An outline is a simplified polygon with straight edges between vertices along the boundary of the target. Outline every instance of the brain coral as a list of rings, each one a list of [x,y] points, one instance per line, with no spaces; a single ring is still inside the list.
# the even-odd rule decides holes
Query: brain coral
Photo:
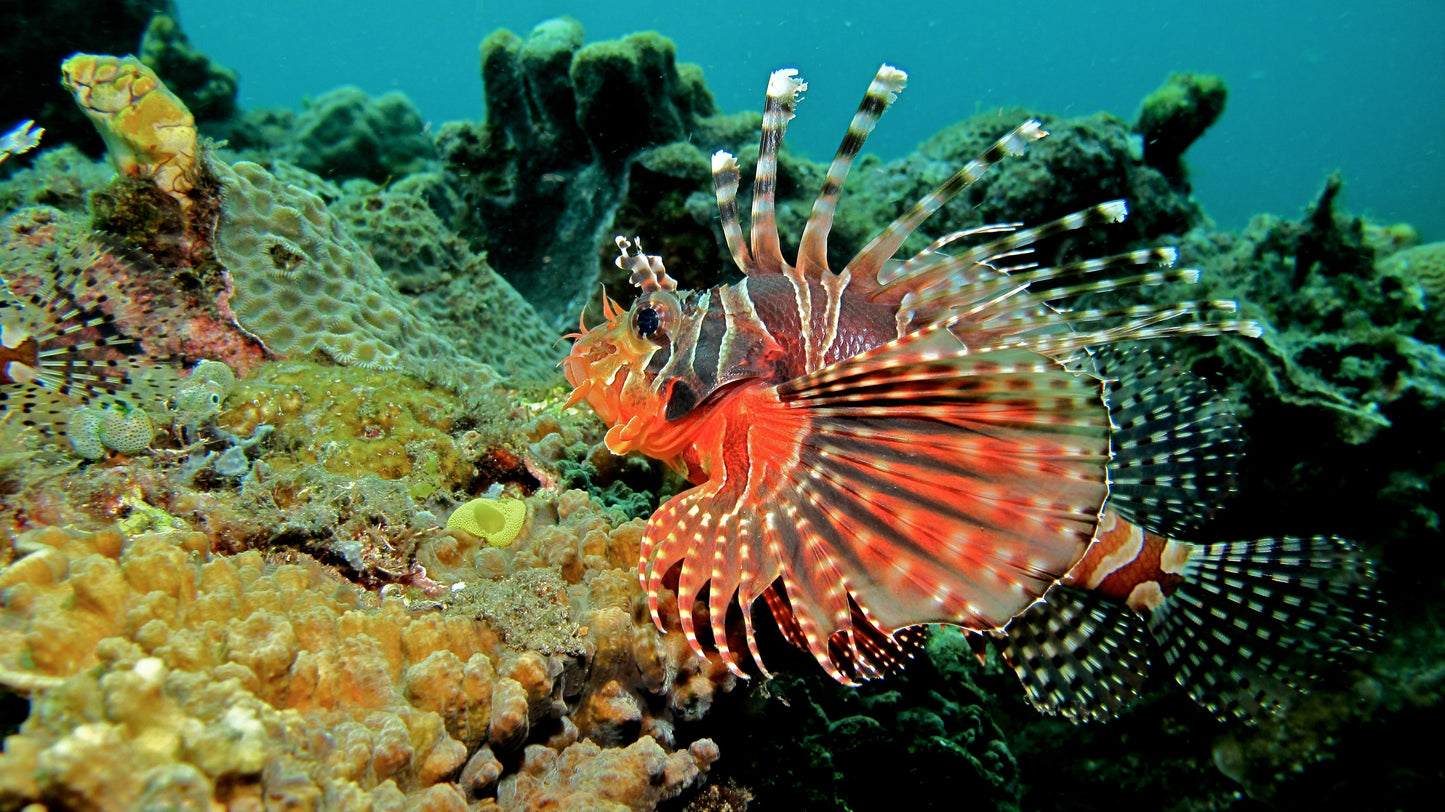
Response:
[[[490,266],[485,257],[474,252],[435,213],[416,184],[404,182],[388,189],[343,195],[330,208],[351,235],[363,246],[399,291],[411,297],[412,305],[435,320],[443,337],[463,351],[514,379],[551,382],[557,378],[557,332],[549,328],[530,303]]]
[[[216,255],[231,273],[234,285],[231,306],[241,327],[258,336],[271,350],[284,355],[305,355],[319,350],[339,363],[374,368],[403,368],[427,377],[450,376],[450,383],[487,382],[496,379],[492,369],[459,353],[456,347],[442,338],[439,326],[427,315],[415,312],[388,282],[374,261],[345,231],[317,196],[283,184],[259,165],[241,161],[233,167],[211,161],[222,183],[223,206],[217,230]]]
[[[34,802],[76,810],[186,808],[465,809],[530,809],[547,802],[580,809],[649,809],[695,782],[719,755],[708,739],[677,748],[673,720],[696,718],[732,680],[723,668],[693,656],[680,632],[655,633],[628,571],[640,544],[642,522],[611,526],[580,491],[529,498],[535,519],[510,549],[494,549],[467,537],[438,534],[418,556],[435,578],[456,585],[441,602],[378,596],[350,584],[305,555],[281,565],[254,551],[230,557],[211,553],[216,540],[202,533],[177,531],[129,537],[113,529],[90,533],[51,527],[28,531],[13,541],[15,559],[0,574],[0,684],[30,697],[32,713],[0,754],[0,806],[15,808]],[[493,595],[530,594],[532,611],[552,616],[545,633],[513,631],[515,619]]]

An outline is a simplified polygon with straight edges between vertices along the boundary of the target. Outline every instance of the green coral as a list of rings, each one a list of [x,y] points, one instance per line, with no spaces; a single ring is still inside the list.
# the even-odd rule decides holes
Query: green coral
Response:
[[[1227,88],[1222,77],[1208,74],[1176,73],[1163,85],[1144,99],[1135,128],[1143,138],[1145,162],[1177,179],[1182,173],[1181,155],[1223,114],[1227,97]]]
[[[275,353],[296,357],[320,352],[340,364],[378,369],[402,369],[461,390],[496,382],[495,370],[467,356],[443,338],[435,319],[416,310],[399,294],[365,250],[355,242],[317,196],[284,184],[259,165],[240,161],[232,167],[214,161],[209,164],[221,180],[224,203],[216,231],[216,256],[230,272],[234,289],[230,303],[239,325],[262,340]]]

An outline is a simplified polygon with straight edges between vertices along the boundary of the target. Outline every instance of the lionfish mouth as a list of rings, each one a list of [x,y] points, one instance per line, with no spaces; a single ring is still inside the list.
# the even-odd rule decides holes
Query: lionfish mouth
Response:
[[[609,381],[599,381],[593,375],[590,344],[601,339],[600,333],[613,326],[619,317],[625,315],[627,311],[607,295],[604,288],[602,296],[602,313],[604,321],[589,329],[585,322],[585,310],[579,317],[579,330],[562,336],[557,341],[571,340],[573,343],[570,354],[559,363],[566,379],[574,388],[563,407],[568,408],[591,398],[593,407],[600,415],[615,414],[620,407],[619,393],[614,390]],[[601,404],[591,397],[595,394],[602,394]]]

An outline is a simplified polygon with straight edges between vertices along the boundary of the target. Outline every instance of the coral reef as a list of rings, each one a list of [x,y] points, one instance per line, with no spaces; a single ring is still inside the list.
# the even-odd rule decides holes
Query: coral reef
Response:
[[[949,205],[928,221],[926,235],[916,235],[904,250],[920,249],[938,235],[997,222],[1042,223],[1108,199],[1127,199],[1131,214],[1124,224],[1078,236],[1097,244],[1094,250],[1121,249],[1142,240],[1157,240],[1205,222],[1201,208],[1163,174],[1143,161],[1127,123],[1105,112],[1070,119],[1026,109],[1007,109],[976,115],[944,129],[923,143],[916,154],[881,164],[876,159],[862,158],[856,182],[850,179],[847,206],[840,206],[836,259],[842,263],[872,234],[899,214],[896,201],[920,198],[950,176],[956,169],[1021,122],[1035,117],[1051,135],[1031,147],[1026,155],[997,166],[967,190],[956,204]],[[793,161],[794,179],[779,188],[793,198],[779,205],[779,229],[798,240],[815,192],[822,180],[822,168]],[[744,154],[738,158],[746,167],[752,158]]]
[[[0,214],[7,214],[27,206],[50,206],[72,214],[82,214],[86,209],[90,192],[106,183],[114,174],[112,168],[87,156],[73,145],[66,143],[40,152],[30,164],[0,181]]]
[[[331,90],[310,101],[296,118],[290,135],[277,150],[278,155],[310,171],[329,178],[366,178],[380,183],[424,170],[436,157],[435,147],[426,132],[422,115],[405,95],[394,91],[373,99],[359,88],[348,86]]]
[[[235,167],[213,164],[222,185],[223,206],[217,230],[216,255],[230,273],[234,288],[230,302],[238,323],[277,354],[299,356],[319,351],[339,363],[381,369],[403,367],[423,376],[445,376],[453,386],[484,385],[495,380],[495,373],[481,361],[464,356],[439,336],[433,319],[410,309],[366,252],[349,237],[317,196],[282,184],[257,164],[239,162]]]
[[[660,637],[634,602],[630,570],[640,537],[640,522],[612,528],[576,492],[534,500],[534,528],[508,550],[470,545],[453,536],[434,536],[419,555],[433,576],[477,592],[548,565],[562,574],[545,601],[577,624],[565,650],[549,652],[509,647],[502,616],[475,616],[469,602],[375,599],[303,555],[282,564],[254,552],[225,557],[209,552],[218,540],[196,532],[152,533],[129,538],[113,530],[89,533],[42,527],[13,539],[17,557],[0,575],[5,619],[0,637],[0,682],[32,698],[32,714],[0,755],[0,803],[40,801],[81,809],[143,809],[168,799],[308,803],[334,808],[448,809],[490,797],[482,808],[523,809],[543,797],[606,799],[620,808],[645,809],[693,784],[719,755],[707,739],[671,753],[673,719],[697,717],[732,679],[722,668],[694,659],[678,631]]]
[[[412,178],[389,188],[343,193],[338,189],[330,209],[347,231],[369,253],[399,292],[409,297],[413,308],[434,318],[437,334],[466,355],[484,360],[514,384],[528,383],[550,384],[557,379],[556,363],[560,358],[555,331],[549,328],[530,303],[490,267],[485,257],[474,253],[431,209]]]
[[[633,34],[619,41],[585,45],[582,27],[565,17],[539,24],[525,40],[506,30],[492,33],[482,44],[482,78],[488,106],[485,123],[454,122],[443,126],[438,135],[444,178],[430,193],[438,210],[467,241],[487,251],[491,263],[557,326],[570,321],[594,294],[601,267],[610,259],[597,247],[611,237],[613,213],[628,194],[627,168],[636,154],[648,148],[691,138],[701,133],[717,110],[696,66],[676,63],[674,44],[655,33]]]
[[[1337,178],[1300,218],[1259,217],[1240,233],[1219,232],[1190,196],[1182,152],[1221,114],[1225,89],[1210,76],[1177,76],[1144,102],[1134,125],[1113,116],[1039,116],[1053,134],[930,220],[930,235],[1000,220],[1038,222],[1107,198],[1130,200],[1129,222],[1084,237],[1118,249],[1178,241],[1183,263],[1205,269],[1198,298],[1237,298],[1270,328],[1261,342],[1175,343],[1170,355],[1231,393],[1252,441],[1236,501],[1208,529],[1221,537],[1256,537],[1288,527],[1354,536],[1379,554],[1393,617],[1383,652],[1334,674],[1290,714],[1256,728],[1222,727],[1168,694],[1101,730],[1041,719],[1017,697],[1014,676],[939,634],[902,677],[854,691],[834,686],[771,630],[760,630],[778,679],[740,692],[719,664],[693,656],[663,595],[668,633],[654,631],[635,581],[641,522],[678,484],[658,463],[608,453],[595,417],[559,406],[553,342],[603,282],[621,286],[611,236],[638,233],[688,287],[707,288],[729,265],[715,221],[708,151],[731,149],[750,173],[758,114],[719,115],[696,67],[677,63],[672,44],[654,33],[589,45],[575,21],[549,20],[524,37],[498,31],[483,43],[486,120],[442,125],[434,145],[410,103],[344,88],[317,97],[303,110],[234,110],[235,76],[194,51],[175,24],[173,3],[43,3],[0,51],[13,85],[10,120],[36,119],[47,128],[42,148],[0,166],[0,277],[22,289],[85,262],[106,268],[118,332],[173,368],[211,358],[168,387],[165,405],[72,411],[83,450],[53,443],[0,410],[0,698],[13,716],[0,759],[0,808],[127,808],[636,809],[742,810],[753,796],[770,808],[857,809],[885,781],[910,787],[916,808],[956,808],[961,794],[992,808],[1173,807],[1207,809],[1340,805],[1405,809],[1412,788],[1437,777],[1428,749],[1378,747],[1445,708],[1438,581],[1442,517],[1441,411],[1445,404],[1442,243],[1422,245],[1407,224],[1377,225],[1344,212]],[[140,60],[173,89],[160,108],[186,126],[186,109],[239,154],[115,139],[121,177],[79,151],[96,137],[53,77],[69,52],[127,53],[146,30]],[[833,231],[841,255],[1031,111],[1005,109],[956,123],[895,162],[861,156]],[[783,150],[777,215],[784,239],[796,241],[825,168]],[[478,498],[510,506],[509,545],[444,520]],[[130,137],[156,122],[144,118],[105,131]]]

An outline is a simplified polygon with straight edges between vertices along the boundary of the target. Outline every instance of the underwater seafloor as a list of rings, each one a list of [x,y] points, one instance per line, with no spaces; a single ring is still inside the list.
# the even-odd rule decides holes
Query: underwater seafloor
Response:
[[[717,111],[701,74],[656,33],[588,44],[574,22],[549,20],[525,37],[499,30],[481,48],[487,116],[427,130],[406,98],[337,88],[298,111],[236,109],[236,75],[193,50],[172,20],[98,3],[113,17],[77,41],[39,19],[3,47],[33,53],[5,100],[5,121],[32,118],[47,130],[38,148],[0,164],[0,275],[16,287],[82,262],[109,281],[120,328],[163,368],[222,361],[178,380],[165,401],[143,404],[155,432],[140,444],[124,431],[96,434],[86,456],[0,415],[0,703],[0,809],[477,809],[864,810],[891,794],[906,808],[1239,810],[1304,808],[1405,809],[1442,789],[1442,764],[1418,736],[1442,723],[1441,531],[1445,396],[1445,243],[1422,244],[1410,225],[1366,222],[1337,205],[1343,178],[1328,178],[1297,220],[1261,214],[1241,232],[1219,231],[1190,196],[1184,152],[1221,110],[1227,90],[1211,77],[1171,77],[1130,121],[1106,114],[1064,119],[1046,111],[1004,110],[947,127],[903,160],[860,160],[841,203],[834,248],[841,258],[1007,129],[1033,114],[1053,134],[1024,157],[1001,166],[926,226],[931,234],[997,221],[1039,222],[1111,198],[1128,198],[1135,214],[1086,251],[1173,243],[1205,279],[1189,298],[1237,298],[1266,336],[1174,343],[1169,353],[1234,399],[1250,442],[1236,498],[1200,540],[1332,532],[1359,541],[1377,559],[1388,622],[1376,650],[1330,673],[1289,711],[1256,726],[1219,722],[1164,684],[1116,722],[1083,726],[1038,716],[1000,663],[978,664],[955,634],[938,633],[903,676],[853,689],[839,686],[774,632],[762,643],[776,680],[743,682],[691,651],[679,629],[655,632],[634,573],[645,517],[681,485],[652,460],[611,456],[590,410],[561,408],[569,392],[555,366],[584,306],[596,324],[599,281],[626,303],[612,235],[639,233],[688,289],[728,281],[707,156],[718,148],[755,160],[759,113]],[[110,117],[110,154],[59,76],[70,52],[139,56],[193,116],[206,147],[168,187],[121,154],[145,122]],[[783,151],[779,227],[795,243],[826,168]],[[445,523],[460,507],[526,519],[449,530]]]

